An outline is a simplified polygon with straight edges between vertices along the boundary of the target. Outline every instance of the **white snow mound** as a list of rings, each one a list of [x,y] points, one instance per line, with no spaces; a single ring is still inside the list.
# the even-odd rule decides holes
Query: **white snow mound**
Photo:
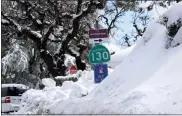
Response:
[[[56,83],[53,79],[49,78],[43,78],[42,80],[42,84],[46,87],[55,87],[56,85]]]

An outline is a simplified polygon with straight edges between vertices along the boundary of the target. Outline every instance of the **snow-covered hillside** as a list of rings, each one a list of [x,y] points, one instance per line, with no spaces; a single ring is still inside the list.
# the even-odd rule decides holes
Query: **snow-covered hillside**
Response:
[[[135,45],[132,46],[127,48],[117,50],[116,52],[115,50],[115,54],[111,55],[111,59],[110,62],[107,63],[109,67],[111,67],[113,69],[121,63],[124,59],[124,58],[128,56],[133,49]]]
[[[128,56],[129,54],[133,49],[135,45],[135,44],[130,47],[125,48],[121,48],[121,45],[118,45],[111,43],[107,44],[103,44],[106,48],[107,46],[107,48],[110,52],[111,53],[115,53],[111,55],[111,60],[107,63],[109,67],[113,69],[121,63],[124,59],[124,58]],[[110,38],[111,41],[113,38]]]
[[[177,32],[174,37],[168,37],[168,28],[170,24],[175,23],[179,20],[182,21],[182,2],[180,2],[166,12],[164,14],[159,20],[152,22],[145,32],[143,36],[130,53],[114,70],[111,74],[92,90],[87,96],[83,97],[76,97],[72,98],[66,97],[55,87],[53,89],[49,88],[45,90],[31,90],[24,94],[24,100],[28,100],[29,105],[25,103],[21,108],[18,114],[22,113],[25,114],[27,113],[38,114],[46,113],[51,114],[123,114],[130,113],[139,114],[154,114],[163,113],[182,114],[182,73],[181,69],[182,65],[182,24]],[[168,18],[166,25],[160,22],[163,21],[163,16]],[[89,74],[84,76],[91,76]],[[51,93],[55,93],[51,95]]]

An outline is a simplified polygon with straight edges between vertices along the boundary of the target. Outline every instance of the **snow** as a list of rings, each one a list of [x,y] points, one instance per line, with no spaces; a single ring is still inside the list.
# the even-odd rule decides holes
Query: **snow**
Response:
[[[69,81],[65,81],[61,87],[64,89],[67,88],[71,88],[71,86],[69,84],[71,83],[72,86],[74,84],[79,85],[85,88],[86,88],[86,89],[88,92],[89,93],[98,85],[94,84],[94,77],[93,79],[94,75],[94,72],[92,71],[82,71],[80,70],[75,74],[64,76],[57,76],[56,79],[62,79],[74,77],[78,78],[78,81],[75,83],[73,83]],[[110,69],[109,69],[109,74],[114,70]]]
[[[163,7],[158,4],[162,1],[143,1],[145,2],[142,2],[139,4],[139,8],[147,9],[148,6],[153,4],[153,10],[149,11],[152,13],[151,18],[152,18],[156,19],[160,16],[165,12],[170,9],[170,8],[176,4],[176,2],[175,1],[171,1],[170,5],[169,7],[167,2],[169,1],[163,1],[163,4],[167,6],[168,7]]]
[[[100,84],[93,84],[93,71],[85,71],[85,74],[82,75],[76,83],[68,82],[63,83],[63,87],[53,87],[47,88],[43,90],[31,90],[26,92],[23,96],[24,96],[23,100],[27,100],[27,102],[23,102],[24,106],[16,114],[46,114],[44,113],[51,114],[164,114],[168,113],[173,114],[182,114],[182,73],[181,69],[182,63],[181,61],[182,57],[182,46],[181,44],[175,47],[171,47],[167,50],[165,46],[167,39],[167,28],[163,25],[155,21],[151,23],[142,37],[139,41],[132,49],[122,62],[112,71],[110,71],[109,76],[104,79]],[[182,15],[178,15],[182,10],[182,2],[180,2],[163,14],[169,18],[169,24],[175,23],[180,16],[182,19]],[[181,41],[179,36],[181,36],[182,31],[180,27],[176,35],[173,39],[176,40]],[[88,89],[89,85],[91,87]],[[89,95],[82,96],[86,94]]]
[[[26,114],[39,114],[39,112],[47,112],[47,110],[44,111],[44,109],[48,109],[51,105],[51,103],[47,102],[47,100],[51,100],[52,104],[55,100],[60,99],[67,99],[68,97],[64,92],[60,91],[60,87],[49,87],[51,88],[46,88],[43,90],[37,90],[31,89],[26,92],[27,93],[22,95],[21,107],[20,105],[21,109],[18,111],[21,112],[23,109],[23,111],[27,111]],[[40,109],[35,109],[38,107],[40,107]],[[20,114],[21,114],[21,113],[17,113]]]
[[[75,65],[75,58],[72,56],[68,54],[65,54],[65,58],[64,65],[65,63],[66,67],[71,67],[69,66]]]
[[[37,90],[31,89],[26,92],[22,97],[21,109],[19,110],[18,114],[24,114],[25,110],[27,114],[36,114],[40,112],[47,112],[46,108],[47,109],[49,109],[53,104],[54,106],[54,102],[59,101],[65,99],[65,100],[69,98],[78,98],[88,94],[96,85],[94,85],[92,76],[93,78],[93,71],[84,71],[82,75],[78,81],[74,83],[71,81],[65,81],[61,87],[57,86],[58,87],[52,86],[46,87],[42,90]],[[43,79],[42,82],[45,85],[46,82],[46,85],[50,85],[50,79]],[[91,76],[86,76],[89,75]],[[52,85],[55,83],[51,84]],[[39,107],[38,109],[36,108]],[[51,103],[50,101],[51,99]]]
[[[71,34],[73,32],[73,28],[69,30],[68,33],[69,34]]]
[[[42,23],[39,19],[35,21],[39,24],[43,24]]]
[[[163,14],[163,17],[167,17],[168,19],[167,26],[172,25],[170,24],[175,23],[179,18],[182,22],[182,17],[181,19],[182,15],[182,11],[181,8],[182,2],[181,2],[177,4],[176,3],[175,8],[172,8],[168,10],[168,11]]]
[[[76,78],[79,77],[79,75],[82,73],[81,71],[77,71],[77,73],[76,74],[70,74],[70,73],[68,73],[68,75],[67,76],[57,76],[57,77],[55,77],[55,79],[69,79],[69,78],[72,78],[74,77]],[[69,71],[68,71],[69,72]]]
[[[63,16],[68,15],[72,16],[71,15],[71,14],[67,12],[62,13]]]
[[[84,1],[83,0],[82,5],[89,4],[90,4],[90,1]]]
[[[96,85],[95,86],[94,82],[93,78],[92,78],[94,74],[93,71],[84,71],[83,73],[82,71],[81,77],[77,77],[80,79],[78,81],[74,83],[70,81],[65,81],[62,86],[61,88],[64,90],[69,89],[70,89],[70,91],[74,90],[76,92],[81,91],[83,91],[84,94],[86,90],[87,92],[85,93],[87,93],[91,92]],[[78,90],[76,90],[74,89],[78,88]],[[71,95],[70,97],[72,97]]]
[[[48,38],[51,40],[56,40],[55,36],[52,34],[50,34]]]
[[[122,46],[111,43],[108,43],[110,44],[102,44],[107,48],[109,48],[107,49],[111,52],[109,53],[115,52],[121,50],[121,47]],[[112,39],[111,37],[110,39]]]
[[[63,28],[63,26],[59,26],[59,30],[61,31],[65,30]]]
[[[35,35],[37,36],[35,37],[42,38],[42,35],[37,31],[35,31],[31,30],[30,32]]]
[[[24,114],[25,112],[28,114],[38,114],[43,112],[46,113],[50,108],[54,106],[56,102],[63,100],[70,99],[80,98],[85,96],[89,94],[92,90],[98,86],[98,84],[94,84],[94,80],[93,75],[94,77],[94,72],[92,71],[80,71],[78,72],[82,73],[80,77],[76,77],[80,79],[76,82],[68,81],[64,81],[61,87],[57,86],[47,86],[42,90],[37,90],[31,89],[24,93],[22,97],[21,108],[18,112],[14,114]],[[50,85],[50,83],[49,79],[42,79],[42,82],[45,86],[45,82],[48,84],[46,85]],[[109,74],[114,70],[110,69],[109,69]],[[56,77],[59,78],[61,77]]]
[[[62,42],[61,44],[60,42],[55,53],[56,54],[58,54],[62,46]]]
[[[1,22],[4,23],[10,24],[9,23],[9,21],[4,19],[1,19]]]
[[[11,83],[13,84],[2,84],[2,88],[9,87],[17,87],[26,89],[30,87],[28,87],[22,84],[17,84]]]
[[[125,56],[126,58],[133,49],[135,45],[132,46],[124,49],[118,50],[114,53],[116,54],[111,55],[111,61],[107,63],[109,67],[114,68],[120,64],[125,58]]]
[[[70,48],[71,52],[77,56],[80,56],[80,53],[75,50],[74,48]]]
[[[72,83],[68,82],[67,85],[68,86],[70,86],[71,84],[72,87],[70,92],[69,93],[70,98],[79,98],[83,96],[88,94],[88,93],[87,89],[83,86],[76,83],[70,82]],[[66,85],[66,82],[64,82],[63,87],[63,89]]]
[[[115,52],[113,53],[115,54],[111,55],[111,61],[107,63],[109,67],[111,67],[113,69],[121,63],[124,59],[124,58],[128,56],[135,46],[135,44],[127,48],[122,48],[120,47],[122,46],[118,45],[112,43],[108,43],[110,44],[103,44],[110,52],[111,53]],[[111,37],[110,39],[112,39]]]
[[[160,113],[158,112],[170,114],[178,113],[182,113],[181,107],[182,103],[181,104],[182,98],[182,94],[180,93],[182,90],[181,81],[181,77],[182,71],[181,73],[180,68],[182,64],[180,61],[182,57],[181,51],[182,47],[181,45],[179,48],[170,49],[168,52],[166,57],[168,57],[168,62],[165,64],[164,64],[162,68],[155,73],[146,81],[130,93],[131,95],[134,93],[142,93],[143,95],[140,99],[136,99],[141,108],[144,108],[146,105],[150,110],[150,112],[146,111],[144,112],[147,113],[151,113],[149,112],[156,113]],[[133,104],[131,104],[131,105],[127,107],[133,107]],[[130,112],[127,111],[127,108],[126,111],[126,112],[130,113]],[[137,113],[132,111],[131,113],[132,113]],[[138,112],[141,113],[141,112],[142,111]]]
[[[57,35],[61,35],[62,32],[60,31],[63,31],[63,26],[56,26],[58,27],[54,28],[54,34]]]
[[[56,86],[56,82],[52,79],[48,78],[43,78],[42,80],[42,84],[46,87],[55,87]]]
[[[9,21],[7,22],[7,20],[2,19],[1,23],[2,22],[3,23],[8,23],[10,21],[10,22],[11,22],[15,25],[19,32],[23,31],[22,30],[22,27],[14,20],[10,18],[7,18]]]

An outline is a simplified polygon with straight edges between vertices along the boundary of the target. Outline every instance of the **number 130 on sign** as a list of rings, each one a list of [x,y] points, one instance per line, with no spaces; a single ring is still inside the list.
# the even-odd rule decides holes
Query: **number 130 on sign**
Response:
[[[98,60],[98,61],[102,60],[106,60],[110,57],[109,56],[108,52],[95,52],[97,53],[92,53],[92,57],[93,61]]]
[[[89,54],[89,61],[92,63],[102,63],[110,61],[110,54],[108,50],[105,46],[99,45],[95,46],[94,46],[91,50]]]

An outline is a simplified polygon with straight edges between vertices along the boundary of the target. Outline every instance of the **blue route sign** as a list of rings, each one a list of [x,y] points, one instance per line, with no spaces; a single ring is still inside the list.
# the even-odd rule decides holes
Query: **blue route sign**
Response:
[[[104,78],[108,76],[108,65],[106,64],[95,64],[94,67],[94,77],[95,83],[100,83]]]

